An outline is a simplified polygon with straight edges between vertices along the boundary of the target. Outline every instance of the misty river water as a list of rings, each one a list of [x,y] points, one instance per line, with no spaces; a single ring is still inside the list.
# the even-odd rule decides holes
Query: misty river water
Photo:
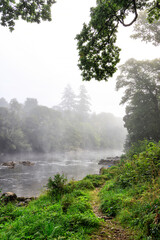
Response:
[[[118,150],[110,150],[108,151],[91,152],[89,151],[73,151],[62,154],[55,153],[45,154],[29,154],[21,155],[23,154],[15,155],[7,155],[0,159],[0,189],[4,192],[10,191],[15,193],[19,196],[29,197],[34,196],[38,196],[43,190],[46,184],[49,177],[53,178],[56,173],[64,174],[64,175],[68,180],[71,179],[80,180],[88,174],[99,174],[99,169],[103,166],[98,165],[98,161],[102,158],[120,156],[122,152]],[[9,168],[5,166],[2,166],[2,162],[8,162],[11,161],[15,162],[15,168]],[[29,161],[34,164],[30,166],[26,166],[18,163],[23,161]]]

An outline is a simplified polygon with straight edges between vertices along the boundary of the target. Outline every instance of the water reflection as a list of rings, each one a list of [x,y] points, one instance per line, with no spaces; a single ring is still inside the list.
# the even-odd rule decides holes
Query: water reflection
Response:
[[[70,152],[63,154],[53,153],[55,154],[32,155],[34,154],[26,155],[22,155],[22,154],[14,156],[8,155],[0,159],[0,163],[5,162],[12,161],[16,163],[15,167],[13,169],[0,165],[0,187],[2,190],[2,192],[10,191],[15,192],[19,196],[23,196],[27,197],[34,196],[38,196],[41,192],[46,184],[49,177],[53,177],[57,173],[63,174],[69,179],[75,178],[73,179],[77,180],[81,179],[88,174],[98,174],[101,166],[97,164],[100,159],[105,157],[112,156],[120,155],[122,152],[115,150],[108,152],[90,152],[88,151]],[[25,166],[18,163],[24,161],[29,161],[35,165],[29,166]]]

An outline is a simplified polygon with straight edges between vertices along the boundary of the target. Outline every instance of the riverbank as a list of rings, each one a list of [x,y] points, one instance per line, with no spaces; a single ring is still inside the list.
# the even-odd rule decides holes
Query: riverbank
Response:
[[[79,181],[71,181],[67,184],[64,176],[59,174],[55,175],[54,179],[49,179],[47,186],[47,191],[36,200],[29,202],[27,206],[18,206],[16,201],[12,203],[5,204],[4,200],[1,200],[0,216],[0,239],[6,240],[27,239],[32,239],[37,240],[41,239],[90,240],[118,239],[151,240],[160,240],[160,201],[159,197],[160,193],[160,144],[149,143],[142,151],[136,154],[132,151],[122,159],[119,164],[107,169],[102,169],[101,175],[89,175]]]
[[[0,188],[2,188],[3,193],[8,191],[14,192],[19,197],[26,197],[39,196],[47,182],[48,178],[53,176],[58,173],[62,174],[64,173],[68,180],[74,179],[79,180],[83,179],[86,175],[91,174],[99,174],[99,169],[103,166],[98,165],[98,161],[103,158],[110,156],[115,156],[121,153],[120,150],[116,150],[108,151],[110,150],[102,151],[89,151],[75,151],[63,153],[37,154],[23,155],[25,154],[11,155],[6,155],[4,159],[1,159],[0,164]]]
[[[95,239],[95,233],[95,232],[100,231],[98,236],[102,236],[102,226],[104,226],[104,218],[97,215],[96,216],[94,200],[96,196],[98,199],[98,192],[107,180],[108,176],[105,174],[100,175],[88,175],[83,180],[77,181],[72,181],[66,185],[64,176],[56,175],[54,179],[50,179],[48,183],[48,191],[35,200],[30,201],[27,206],[20,206],[16,200],[12,202],[5,203],[5,199],[1,199],[0,218],[0,239],[6,240],[11,239],[38,239],[63,239],[76,240]],[[109,229],[114,233],[114,237],[119,235],[118,230],[113,230],[113,225],[116,226],[116,224],[112,224],[112,229]],[[97,239],[111,239],[108,234],[108,238],[96,238]],[[130,239],[129,237],[127,238],[116,238],[119,239]],[[115,229],[121,229],[118,225]],[[98,209],[99,201],[98,203],[97,207]],[[125,235],[125,230],[123,235]],[[117,234],[114,232],[117,231]]]
[[[105,176],[96,175],[91,181],[88,177],[80,181],[72,181],[66,185],[64,176],[58,175],[58,174],[48,182],[48,190],[36,200],[31,201],[27,206],[18,206],[16,201],[11,203],[5,204],[5,200],[1,200],[0,216],[0,239],[6,240],[11,239],[47,239],[71,239],[75,240],[82,239],[89,239],[91,234],[94,230],[99,228],[101,221],[93,212],[90,201],[90,193],[98,183],[99,186],[105,182]]]

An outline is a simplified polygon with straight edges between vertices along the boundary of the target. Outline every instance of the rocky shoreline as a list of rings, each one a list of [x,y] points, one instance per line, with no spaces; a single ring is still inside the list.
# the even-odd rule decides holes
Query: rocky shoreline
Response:
[[[4,192],[0,198],[0,200],[6,204],[9,202],[16,202],[16,205],[19,206],[24,206],[28,205],[29,202],[33,200],[37,199],[37,197],[17,197],[17,195],[15,193],[11,192],[6,192],[5,194]]]
[[[105,159],[101,159],[98,163],[98,165],[107,165],[111,166],[116,164],[119,163],[119,162],[121,158],[117,156],[115,157],[108,157]]]
[[[24,206],[28,204],[31,201],[35,199],[37,199],[37,197],[18,197],[15,193],[11,192],[5,192],[0,196],[0,200],[4,201],[4,203],[9,203],[7,202],[12,201],[16,202],[17,206]],[[104,168],[105,169],[106,169],[120,162],[120,157],[116,156],[117,157],[109,157],[102,159],[99,160],[98,165],[102,165],[102,166],[99,171],[99,174],[101,174]],[[8,168],[12,169],[16,166],[20,165],[29,166],[33,166],[35,163],[28,161],[20,161],[18,162],[10,161],[8,162],[4,162],[0,164],[2,166],[4,166]]]

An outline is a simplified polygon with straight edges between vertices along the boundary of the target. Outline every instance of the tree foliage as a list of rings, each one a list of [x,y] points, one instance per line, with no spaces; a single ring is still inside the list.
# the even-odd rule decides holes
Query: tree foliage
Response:
[[[122,148],[126,133],[123,127],[123,123],[117,118],[111,115],[100,114],[96,115],[85,111],[82,118],[82,113],[74,110],[66,111],[66,109],[54,110],[54,109],[38,105],[37,99],[27,99],[24,104],[20,104],[16,99],[12,99],[6,107],[0,107],[0,153],[11,153],[26,152],[30,151],[44,153],[48,152],[77,150],[78,149],[87,149],[94,150],[111,148],[114,149],[118,149]],[[73,100],[77,102],[77,98]],[[28,102],[26,110],[26,102]]]
[[[81,85],[79,91],[79,93],[77,103],[77,112],[83,116],[87,116],[85,115],[87,114],[91,111],[90,108],[91,103],[90,102],[90,98],[86,89],[84,85]]]
[[[153,1],[145,0],[133,0],[129,1],[123,0],[124,1],[116,0],[97,0],[97,7],[91,8],[90,19],[89,24],[84,24],[81,32],[76,36],[77,42],[78,40],[77,46],[79,53],[79,63],[78,65],[82,73],[83,80],[89,81],[93,78],[99,81],[104,80],[108,81],[108,78],[113,76],[117,69],[116,65],[120,61],[119,56],[120,48],[116,44],[117,36],[117,32],[119,24],[121,24],[126,27],[132,25],[137,19],[138,15],[138,11],[146,9],[148,13],[147,17],[149,22],[158,21],[160,17],[160,0]],[[130,23],[126,23],[126,19],[129,14],[133,14],[133,18]]]
[[[158,46],[160,43],[160,21],[154,21],[151,25],[147,20],[147,13],[146,11],[139,13],[139,17],[135,25],[134,26],[134,34],[133,34],[130,36],[134,39],[141,39],[141,40],[146,42],[151,42],[153,45]]]
[[[76,111],[76,96],[70,85],[68,84],[65,88],[62,96],[62,100],[60,104],[61,109],[64,111]]]
[[[0,24],[3,26],[7,26],[12,32],[14,29],[16,19],[17,20],[20,18],[28,22],[34,22],[39,23],[42,21],[40,20],[47,21],[45,20],[51,21],[51,7],[55,2],[55,0],[17,0],[19,1],[13,0],[1,0],[0,3]]]
[[[9,153],[24,151],[27,151],[31,148],[27,141],[27,140],[24,135],[24,133],[22,129],[21,123],[19,120],[19,119],[15,113],[8,110],[7,108],[1,107],[0,110],[0,153],[8,152]]]
[[[8,108],[9,106],[8,102],[3,98],[0,98],[0,107],[3,107]]]
[[[37,99],[31,98],[27,98],[24,104],[24,110],[26,113],[30,112],[30,111],[38,106],[38,102]]]
[[[160,59],[150,60],[138,61],[134,59],[130,59],[120,68],[121,72],[117,79],[117,85],[116,83],[117,90],[121,88],[125,88],[125,91],[121,101],[121,104],[127,103],[126,112],[124,119],[125,125],[128,131],[131,143],[140,140],[142,140],[145,138],[150,140],[151,139],[158,141],[160,138],[160,105],[159,107],[160,101]]]

